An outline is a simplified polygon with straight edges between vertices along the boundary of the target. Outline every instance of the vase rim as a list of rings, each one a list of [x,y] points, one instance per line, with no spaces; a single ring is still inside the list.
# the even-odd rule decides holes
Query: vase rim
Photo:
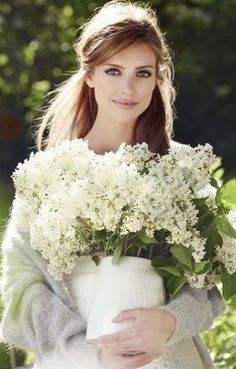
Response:
[[[112,264],[114,265],[118,265],[121,263],[126,261],[130,263],[136,264],[140,264],[150,266],[151,264],[151,259],[144,258],[135,256],[129,256],[123,255],[125,256],[121,256],[119,260],[116,264]],[[104,264],[107,260],[108,264],[112,260],[113,256],[106,256],[101,258],[101,263],[103,262]]]

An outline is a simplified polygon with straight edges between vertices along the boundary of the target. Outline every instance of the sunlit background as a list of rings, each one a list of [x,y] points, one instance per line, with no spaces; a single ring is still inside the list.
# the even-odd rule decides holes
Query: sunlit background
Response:
[[[94,9],[104,4],[106,1],[54,0],[13,0],[9,1],[0,1],[0,238],[9,213],[9,209],[14,193],[10,176],[19,161],[24,160],[33,149],[34,143],[31,132],[32,127],[42,107],[46,94],[68,77],[70,73],[78,68],[72,46],[77,35],[76,31],[92,13]],[[157,0],[150,2],[157,11],[161,27],[172,49],[176,71],[175,84],[178,93],[176,103],[177,118],[175,122],[175,140],[192,145],[208,142],[212,144],[216,154],[222,158],[223,180],[236,175],[236,58],[235,43],[236,21],[236,0]],[[203,336],[215,361],[217,369],[236,369],[236,315],[235,311],[236,300],[231,300],[226,314],[215,321],[214,327]],[[0,369],[7,369],[22,365],[26,365],[32,361],[32,355],[12,350],[7,350],[5,346],[0,344]]]

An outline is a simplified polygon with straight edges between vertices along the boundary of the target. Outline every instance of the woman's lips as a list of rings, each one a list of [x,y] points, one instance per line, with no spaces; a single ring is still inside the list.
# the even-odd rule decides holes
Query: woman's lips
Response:
[[[112,100],[114,103],[123,108],[128,109],[133,108],[136,104],[137,106],[137,103],[132,101],[118,100]]]

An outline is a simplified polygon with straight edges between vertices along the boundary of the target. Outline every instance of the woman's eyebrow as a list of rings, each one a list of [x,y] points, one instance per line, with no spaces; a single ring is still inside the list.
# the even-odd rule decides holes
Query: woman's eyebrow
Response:
[[[117,67],[121,69],[125,69],[125,67],[115,64],[105,64],[105,63],[102,65],[106,66]],[[134,69],[138,69],[147,68],[153,68],[154,70],[154,66],[152,65],[145,65],[143,66],[139,66]]]

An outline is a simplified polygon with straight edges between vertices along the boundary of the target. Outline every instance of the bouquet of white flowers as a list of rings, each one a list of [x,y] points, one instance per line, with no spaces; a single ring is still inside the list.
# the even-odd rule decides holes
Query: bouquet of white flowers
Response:
[[[152,261],[153,268],[166,280],[167,289],[172,296],[186,283],[199,288],[204,287],[212,288],[217,282],[223,282],[223,295],[227,299],[236,293],[236,218],[234,209],[236,208],[236,181],[232,180],[220,187],[212,177],[210,168],[216,159],[209,144],[193,148],[188,146],[178,146],[171,149],[167,154],[162,156],[150,152],[146,143],[131,145],[121,144],[117,152],[108,152],[101,156],[89,149],[87,141],[80,139],[70,141],[63,141],[51,149],[33,154],[23,164],[19,164],[13,175],[16,192],[14,211],[17,212],[18,226],[24,231],[29,231],[32,248],[40,252],[48,262],[49,271],[57,280],[61,280],[64,274],[70,273],[80,255],[91,255],[96,263],[100,256],[113,256],[113,262],[117,264],[121,255],[138,256],[144,255]]]

